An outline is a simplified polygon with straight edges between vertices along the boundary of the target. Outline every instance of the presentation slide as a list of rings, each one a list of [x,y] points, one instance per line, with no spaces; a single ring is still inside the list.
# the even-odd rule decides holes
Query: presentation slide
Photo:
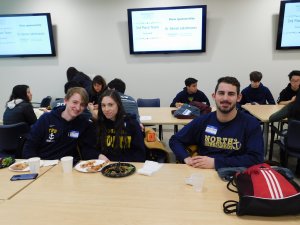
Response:
[[[12,16],[4,17],[0,17],[0,55],[15,55],[38,54],[51,54],[51,47],[48,27],[47,16],[43,15],[41,16],[18,16],[14,17]]]
[[[284,47],[296,46],[300,46],[300,3],[289,3],[285,5],[284,20],[282,34],[281,46]]]
[[[188,50],[202,50],[202,24],[203,8],[189,8],[185,9],[156,10],[142,11],[132,11],[132,22],[133,44],[134,51],[165,51]]]

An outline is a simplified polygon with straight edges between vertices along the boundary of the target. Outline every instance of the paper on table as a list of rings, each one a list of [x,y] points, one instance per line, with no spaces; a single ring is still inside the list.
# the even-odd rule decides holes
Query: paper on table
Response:
[[[150,176],[155,172],[159,170],[159,169],[164,165],[157,162],[151,161],[146,160],[142,168],[140,169],[138,169],[137,173],[142,174],[140,175],[145,175]]]
[[[49,166],[57,165],[58,164],[58,160],[43,160],[43,165],[44,167]]]
[[[140,120],[143,121],[152,120],[152,116],[140,116]]]

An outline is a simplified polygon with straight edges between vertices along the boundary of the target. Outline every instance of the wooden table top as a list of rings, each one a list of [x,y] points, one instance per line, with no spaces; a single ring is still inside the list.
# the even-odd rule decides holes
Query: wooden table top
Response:
[[[144,125],[162,124],[163,125],[185,125],[189,123],[192,119],[179,119],[173,116],[171,112],[177,109],[174,107],[140,107],[138,108],[139,112],[141,121]]]
[[[279,110],[285,106],[283,105],[252,105],[248,104],[250,105],[242,105],[242,109],[243,108],[258,119],[263,122],[269,122],[269,118],[271,115]]]
[[[226,190],[226,182],[221,181],[214,170],[195,169],[183,164],[164,164],[160,170],[150,177],[136,174],[123,178],[108,178],[99,173],[82,173],[74,171],[70,174],[62,174],[60,165],[54,167],[11,199],[0,205],[1,224],[14,224],[31,225],[40,224],[44,225],[63,224],[82,224],[95,225],[104,224],[115,225],[119,224],[138,225],[161,225],[168,224],[172,225],[215,224],[235,225],[252,224],[262,225],[269,224],[299,224],[300,216],[278,217],[269,218],[248,216],[239,217],[234,215],[225,215],[222,210],[223,201],[230,200],[238,200],[238,195]],[[205,180],[203,192],[195,192],[191,186],[185,184],[185,178],[196,172],[204,174]],[[134,163],[137,169],[142,167],[142,163]]]
[[[10,178],[14,175],[28,173],[30,172],[17,172],[11,171],[7,168],[5,168],[0,170],[0,200],[6,200],[11,198],[19,192],[25,188],[31,183],[35,181],[33,180],[26,180],[14,181],[10,181]],[[41,167],[40,170],[39,175],[37,179],[48,170],[52,167]]]

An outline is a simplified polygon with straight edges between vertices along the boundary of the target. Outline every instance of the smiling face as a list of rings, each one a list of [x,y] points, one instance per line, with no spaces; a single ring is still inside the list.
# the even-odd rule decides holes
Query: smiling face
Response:
[[[75,118],[83,112],[86,106],[86,105],[82,100],[81,95],[77,93],[74,93],[69,99],[65,99],[65,102],[66,108],[64,112],[67,117],[65,118],[69,119],[73,119]]]
[[[225,83],[223,82],[219,84],[218,88],[214,94],[213,93],[213,97],[215,101],[217,109],[217,111],[221,113],[222,114],[229,114],[235,110],[236,109],[236,105],[241,99],[241,95],[239,94],[237,94],[237,87],[231,84]]]
[[[113,100],[113,98],[109,96],[104,96],[101,102],[101,109],[103,113],[106,118],[111,120],[114,121],[116,120],[116,116],[118,112],[118,107],[117,103]]]

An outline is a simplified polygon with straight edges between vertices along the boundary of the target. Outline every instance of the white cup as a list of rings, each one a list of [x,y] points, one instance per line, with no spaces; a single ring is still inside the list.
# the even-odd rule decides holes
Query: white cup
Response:
[[[31,174],[32,173],[39,173],[40,163],[40,158],[38,157],[32,157],[34,158],[29,158],[28,161],[29,166]]]
[[[191,175],[191,181],[193,185],[195,191],[198,192],[202,192],[204,183],[204,175],[199,173],[195,173]]]
[[[186,178],[186,184],[192,185],[193,186],[195,191],[198,192],[202,192],[204,183],[204,175],[203,175],[199,173],[195,173],[190,176],[191,177]]]
[[[61,158],[61,162],[64,174],[65,173],[70,173],[72,172],[73,164],[73,157],[71,156],[68,156]]]

